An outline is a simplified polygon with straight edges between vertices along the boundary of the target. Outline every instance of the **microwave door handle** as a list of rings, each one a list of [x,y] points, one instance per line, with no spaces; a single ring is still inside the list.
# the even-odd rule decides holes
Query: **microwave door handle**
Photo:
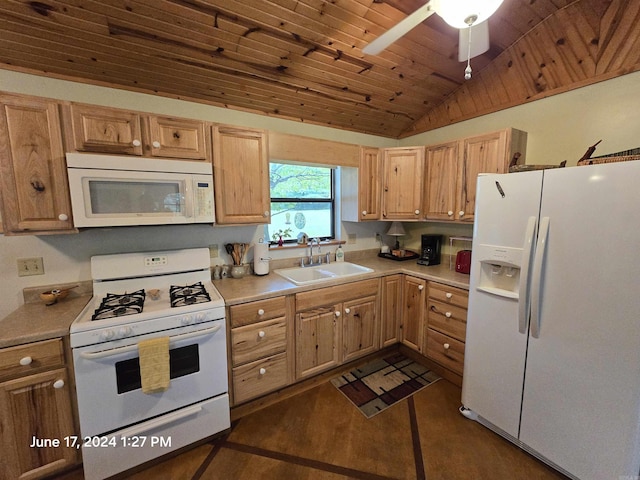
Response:
[[[194,194],[195,196],[194,189],[194,181],[184,181],[185,189],[185,193],[184,197],[185,201],[185,216],[188,218],[192,218],[194,215]]]
[[[83,358],[93,360],[100,359],[137,350],[138,346],[135,344],[126,346],[94,352],[83,352],[79,355]],[[217,332],[222,328],[219,324],[215,326],[207,329],[176,335],[169,337],[171,342],[211,335]]]

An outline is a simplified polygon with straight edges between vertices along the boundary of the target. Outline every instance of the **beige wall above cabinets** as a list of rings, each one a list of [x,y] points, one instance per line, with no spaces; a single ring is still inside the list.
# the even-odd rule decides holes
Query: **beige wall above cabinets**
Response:
[[[2,110],[0,117],[0,188],[2,192],[4,233],[8,235],[23,234],[66,233],[75,232],[73,227],[58,104],[54,101],[42,98],[10,95],[0,95]]]
[[[131,111],[73,103],[64,105],[65,137],[68,151],[80,151],[194,160],[210,161],[210,134],[205,121],[154,115]]]
[[[213,128],[213,158],[216,223],[221,224],[265,224],[270,222],[270,197],[268,153],[268,134],[262,130],[239,128],[218,125]]]

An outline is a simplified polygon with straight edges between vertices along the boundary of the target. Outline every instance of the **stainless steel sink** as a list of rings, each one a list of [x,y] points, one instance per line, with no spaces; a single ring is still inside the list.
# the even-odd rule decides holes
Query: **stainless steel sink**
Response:
[[[274,272],[297,285],[304,285],[333,279],[337,279],[367,273],[373,272],[373,269],[352,263],[348,262],[334,262],[336,263],[326,264],[308,267],[297,267],[281,269],[275,269]]]

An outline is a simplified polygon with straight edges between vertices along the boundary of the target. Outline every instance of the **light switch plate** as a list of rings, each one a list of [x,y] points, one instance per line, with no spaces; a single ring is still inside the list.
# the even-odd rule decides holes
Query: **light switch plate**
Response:
[[[44,275],[43,259],[42,257],[35,257],[31,258],[21,258],[17,259],[18,276],[23,277],[21,276]]]

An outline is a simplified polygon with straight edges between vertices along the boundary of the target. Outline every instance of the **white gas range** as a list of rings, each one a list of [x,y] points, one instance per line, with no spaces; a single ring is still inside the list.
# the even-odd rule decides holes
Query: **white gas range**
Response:
[[[224,301],[211,282],[209,252],[207,248],[170,251],[92,256],[93,297],[70,327],[70,341],[73,354],[85,478],[89,480],[105,478],[222,431],[230,427]],[[170,381],[168,389],[155,393],[143,393],[138,343],[168,336]]]

